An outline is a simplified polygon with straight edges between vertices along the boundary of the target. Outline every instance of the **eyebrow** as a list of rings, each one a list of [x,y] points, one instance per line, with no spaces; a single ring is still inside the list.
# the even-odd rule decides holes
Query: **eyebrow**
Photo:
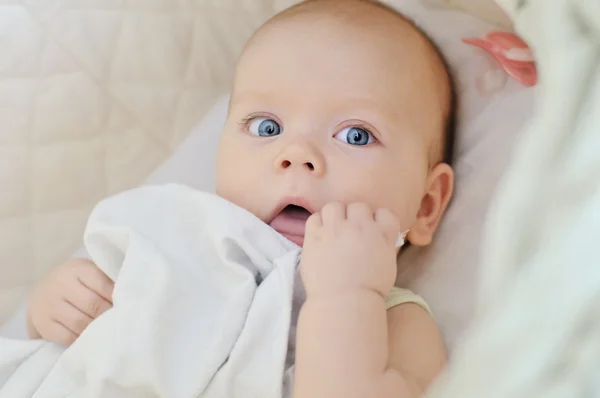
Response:
[[[251,91],[243,91],[241,95],[234,90],[233,90],[230,98],[230,102],[231,106],[240,103],[251,102],[255,102],[256,98],[262,99],[258,102],[267,102],[266,98],[273,95],[267,92]]]
[[[372,99],[363,97],[345,97],[343,101],[345,104],[338,109],[334,109],[335,112],[340,113],[360,114],[365,112],[383,116],[389,119],[397,119],[401,117],[401,112],[395,109],[386,106]],[[274,95],[274,93],[272,92],[248,90],[240,93],[232,93],[230,102],[233,105],[255,102],[264,103],[269,102]]]
[[[387,106],[380,103],[375,100],[369,98],[361,97],[349,97],[344,101],[350,104],[344,106],[344,111],[354,113],[360,113],[364,112],[382,115],[383,116],[389,119],[396,119],[400,117],[400,112],[396,109]]]

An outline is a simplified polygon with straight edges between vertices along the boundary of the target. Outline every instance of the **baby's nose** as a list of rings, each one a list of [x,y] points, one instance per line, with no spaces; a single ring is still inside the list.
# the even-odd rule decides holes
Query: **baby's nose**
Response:
[[[308,145],[301,145],[295,144],[287,147],[277,158],[275,162],[275,167],[281,171],[300,168],[317,176],[322,176],[325,172],[325,163],[323,155],[315,148]]]

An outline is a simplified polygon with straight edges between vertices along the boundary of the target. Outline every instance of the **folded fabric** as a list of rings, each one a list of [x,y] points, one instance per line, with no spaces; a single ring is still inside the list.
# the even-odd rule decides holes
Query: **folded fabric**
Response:
[[[284,380],[287,347],[294,277],[299,260],[300,248],[288,241],[248,212],[214,195],[200,192],[178,185],[142,187],[102,201],[93,212],[88,222],[84,240],[91,258],[115,283],[113,308],[93,322],[70,348],[47,342],[0,339],[0,398],[95,397],[128,398],[145,397],[242,397],[279,398],[288,394],[289,380]]]

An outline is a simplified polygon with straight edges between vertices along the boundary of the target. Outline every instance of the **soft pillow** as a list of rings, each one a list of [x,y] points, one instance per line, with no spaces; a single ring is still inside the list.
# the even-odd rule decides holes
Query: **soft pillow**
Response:
[[[508,17],[496,3],[495,0],[429,0],[432,1],[438,1],[447,3],[453,6],[459,7],[474,15],[482,18],[504,28],[512,28],[512,23]]]

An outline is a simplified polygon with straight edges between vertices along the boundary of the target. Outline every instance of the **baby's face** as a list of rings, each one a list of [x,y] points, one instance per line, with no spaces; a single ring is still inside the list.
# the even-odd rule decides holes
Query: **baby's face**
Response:
[[[427,61],[419,55],[418,44],[407,27],[407,41],[391,47],[388,39],[330,21],[310,22],[301,18],[272,25],[258,35],[248,47],[238,65],[228,118],[220,143],[217,168],[217,194],[248,210],[299,245],[303,243],[305,221],[309,214],[318,211],[328,202],[366,202],[374,208],[386,207],[398,216],[403,229],[411,229],[417,223],[431,184],[431,146],[443,122],[440,108],[433,99],[433,83],[424,78],[423,68],[427,68]]]

